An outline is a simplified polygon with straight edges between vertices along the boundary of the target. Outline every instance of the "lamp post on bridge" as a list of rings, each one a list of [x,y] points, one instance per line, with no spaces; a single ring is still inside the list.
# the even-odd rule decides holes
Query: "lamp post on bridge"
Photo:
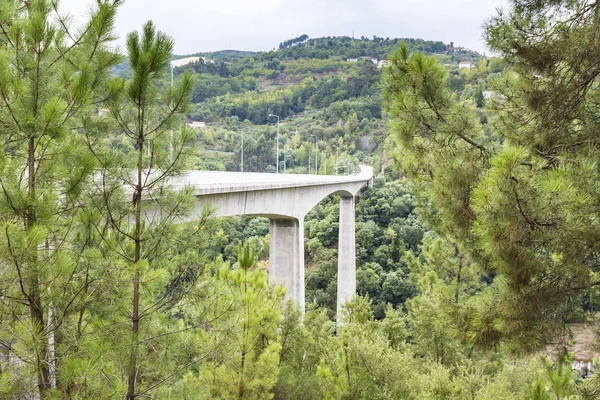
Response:
[[[273,114],[269,114],[268,117],[268,118],[272,117],[276,117],[277,119],[277,127],[276,146],[276,150],[277,156],[276,154],[277,159],[276,164],[276,173],[280,172],[279,171],[279,125],[280,117],[277,115]]]
[[[333,149],[334,147],[336,152],[335,155],[335,175],[338,175],[338,154],[339,150],[338,146],[332,146]]]

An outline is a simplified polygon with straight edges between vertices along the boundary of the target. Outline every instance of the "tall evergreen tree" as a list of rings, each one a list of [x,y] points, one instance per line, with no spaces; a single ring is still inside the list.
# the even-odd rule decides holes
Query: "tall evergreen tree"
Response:
[[[238,267],[233,269],[225,262],[218,272],[223,299],[232,312],[222,315],[216,324],[216,332],[208,340],[224,343],[200,368],[198,380],[205,389],[207,398],[220,398],[246,400],[273,399],[273,391],[279,372],[279,358],[281,347],[278,329],[281,318],[281,308],[284,291],[282,286],[274,288],[269,284],[266,272],[255,265],[255,251],[248,243],[240,244],[238,250]]]
[[[486,36],[493,49],[503,54],[512,68],[495,82],[498,97],[491,103],[494,137],[485,134],[471,105],[457,102],[448,88],[446,72],[434,60],[419,54],[409,55],[404,47],[396,54],[386,80],[386,91],[394,135],[402,150],[402,165],[415,184],[424,206],[434,205],[427,213],[436,230],[459,244],[459,249],[492,274],[498,274],[495,283],[502,292],[497,324],[520,345],[531,347],[542,343],[547,335],[573,320],[573,311],[583,305],[581,299],[591,287],[600,283],[590,278],[598,268],[600,227],[598,223],[598,173],[597,106],[599,69],[595,60],[600,49],[596,38],[600,23],[597,1],[538,1],[514,0],[508,14],[501,13],[486,24]]]
[[[117,303],[115,326],[121,327],[114,332],[119,338],[116,364],[126,372],[126,399],[133,399],[151,392],[176,372],[188,365],[189,360],[172,366],[173,371],[165,371],[156,357],[165,356],[172,331],[180,332],[186,329],[171,329],[168,312],[180,298],[182,293],[194,283],[198,271],[193,252],[187,253],[185,239],[193,233],[183,233],[188,227],[174,227],[174,222],[188,211],[193,202],[190,190],[170,191],[168,185],[178,174],[195,133],[190,129],[175,129],[189,103],[194,83],[188,73],[184,74],[175,87],[164,86],[174,42],[164,33],[156,30],[152,21],[144,25],[141,35],[134,31],[127,36],[127,54],[132,72],[131,80],[114,79],[107,86],[107,98],[108,118],[88,121],[84,127],[90,151],[100,163],[101,176],[96,180],[98,189],[95,204],[106,218],[97,218],[95,222],[102,233],[103,246],[109,250],[116,265],[124,267],[124,271],[114,271],[116,280],[131,282],[131,286],[115,288],[121,298]],[[125,149],[117,150],[111,147],[111,138],[125,136],[129,141]],[[103,124],[114,127],[114,132],[107,138]],[[118,320],[126,307],[129,321]],[[123,298],[130,302],[128,307],[122,302]],[[148,346],[153,347],[154,351],[144,351]]]
[[[8,0],[0,3],[0,119],[2,126],[0,145],[0,291],[2,295],[0,306],[0,344],[23,363],[22,367],[5,365],[2,372],[22,377],[26,388],[29,381],[28,370],[36,376],[38,396],[43,400],[57,383],[58,367],[70,356],[69,352],[55,353],[55,334],[58,341],[61,329],[68,329],[63,323],[89,284],[81,255],[82,248],[72,234],[76,228],[81,190],[93,170],[93,162],[86,156],[81,138],[75,129],[77,119],[94,111],[99,89],[108,77],[108,71],[120,57],[107,49],[107,43],[114,39],[113,30],[116,9],[121,0],[99,1],[84,26],[76,32],[69,29],[68,18],[58,13],[58,2],[47,0],[18,1]]]

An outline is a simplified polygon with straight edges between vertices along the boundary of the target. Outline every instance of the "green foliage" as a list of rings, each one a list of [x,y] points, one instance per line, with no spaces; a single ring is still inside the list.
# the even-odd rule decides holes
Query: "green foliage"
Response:
[[[306,399],[590,399],[598,397],[597,376],[589,380],[574,379],[567,362],[543,365],[508,353],[501,336],[510,332],[520,345],[538,342],[547,326],[581,315],[581,304],[594,311],[597,291],[579,291],[596,280],[595,184],[593,82],[578,96],[552,93],[551,89],[569,89],[568,68],[579,81],[594,64],[570,40],[588,43],[588,29],[561,37],[565,24],[552,33],[558,49],[547,58],[529,41],[512,58],[517,72],[498,77],[504,90],[492,102],[481,103],[490,76],[505,68],[499,60],[484,60],[470,72],[441,68],[431,57],[409,55],[409,48],[438,53],[436,60],[477,57],[441,43],[412,40],[395,55],[386,82],[389,110],[402,156],[385,143],[379,94],[379,71],[371,61],[348,62],[344,59],[366,55],[386,59],[397,40],[301,37],[282,43],[282,51],[257,54],[222,52],[209,55],[216,63],[202,61],[177,70],[173,88],[165,83],[173,42],[150,23],[127,37],[128,67],[115,66],[119,57],[107,48],[118,2],[99,2],[80,37],[69,35],[65,18],[53,23],[54,1],[4,2],[0,19],[0,119],[4,125],[0,162],[0,293],[0,398],[17,398]],[[339,206],[335,195],[323,201],[305,220],[309,261],[307,292],[310,302],[304,315],[293,303],[283,304],[285,289],[269,285],[266,267],[269,221],[264,218],[209,219],[208,209],[192,224],[175,224],[193,208],[192,192],[171,193],[167,181],[187,168],[238,169],[242,123],[245,127],[245,169],[267,171],[274,168],[275,126],[261,126],[270,112],[279,114],[284,172],[316,172],[317,147],[320,173],[351,173],[357,156],[384,169],[388,158],[399,158],[410,183],[380,180],[362,193],[356,209],[358,295],[345,305],[339,326],[334,321]],[[498,50],[522,34],[503,25],[547,18],[529,3],[516,10],[515,20],[493,19],[488,32]],[[183,128],[184,113],[219,122],[201,133]],[[529,79],[532,65],[558,80]],[[576,21],[589,10],[566,2]],[[537,113],[546,106],[556,112],[548,123]],[[387,168],[387,176],[400,176],[399,169]],[[428,233],[424,221],[436,230]]]
[[[109,378],[113,391],[132,399],[154,392],[174,372],[180,372],[197,357],[196,352],[190,352],[181,359],[164,361],[169,349],[188,346],[197,338],[178,319],[173,319],[174,306],[193,289],[200,271],[198,258],[193,249],[194,240],[183,240],[202,225],[207,215],[203,215],[196,226],[175,226],[175,219],[188,213],[193,203],[190,191],[173,192],[166,187],[168,179],[178,174],[196,134],[188,129],[175,130],[171,144],[169,130],[178,123],[189,102],[193,86],[192,78],[187,74],[172,88],[166,91],[161,88],[161,77],[167,70],[173,46],[172,40],[164,33],[156,30],[151,21],[144,25],[141,35],[134,31],[127,36],[127,48],[131,71],[131,79],[114,78],[108,85],[111,96],[105,100],[111,118],[91,118],[83,128],[86,141],[98,164],[96,172],[99,184],[89,193],[88,204],[92,211],[91,223],[101,234],[97,241],[107,264],[116,266],[105,271],[107,278],[115,282],[129,282],[129,285],[115,285],[112,289],[116,298],[108,306],[102,325],[112,327],[113,342],[105,339],[104,344],[111,348],[105,355],[113,357]],[[125,137],[131,149],[126,153],[116,153],[105,139],[110,128],[111,134]],[[156,220],[147,216],[160,209],[161,218]],[[95,313],[91,312],[89,316],[82,314],[81,318],[96,319]],[[129,193],[124,192],[123,186],[134,189]]]
[[[284,41],[285,42],[280,43],[279,48],[280,50],[284,48],[289,47],[295,44],[304,42],[304,41],[308,40],[308,35],[304,34],[300,36],[295,38]]]
[[[252,249],[248,243],[243,243],[245,244],[240,243],[238,250],[238,263],[240,268],[245,271],[254,265],[255,251],[253,247]]]
[[[244,89],[252,90],[256,88],[257,84],[255,79],[247,78],[247,79],[215,77],[207,74],[198,74],[192,97],[192,101],[195,103],[200,103],[209,99],[223,96],[229,93],[240,93],[244,91]]]
[[[485,101],[482,90],[483,89],[479,88],[476,93],[475,96],[475,103],[478,109],[479,108],[483,108],[485,105]]]
[[[188,64],[184,67],[177,67],[178,72],[182,69],[189,71],[193,71],[199,74],[205,74],[216,75],[226,79],[229,75],[229,71],[227,62],[223,61],[213,61],[205,62],[204,58],[200,57],[197,61]]]
[[[532,383],[530,387],[526,389],[526,396],[531,399],[540,400],[563,399],[569,399],[574,398],[574,386],[573,373],[570,369],[568,360],[566,361],[562,360],[555,366],[552,361],[546,358],[542,360],[544,367],[543,372],[539,372],[536,381]]]
[[[376,37],[355,39],[340,37],[305,40],[302,36],[286,43],[301,42],[279,50],[265,53],[221,52],[195,54],[202,57],[198,62],[174,69],[176,77],[185,71],[192,72],[197,79],[193,95],[194,109],[187,114],[190,119],[206,121],[217,129],[224,128],[231,132],[238,131],[239,127],[226,122],[237,117],[240,125],[249,128],[247,145],[248,171],[270,172],[275,169],[274,138],[261,126],[269,122],[267,116],[272,113],[280,116],[283,124],[291,128],[280,137],[284,144],[282,152],[284,172],[299,173],[308,172],[308,152],[314,153],[314,148],[306,148],[307,144],[290,141],[298,130],[303,141],[310,141],[311,134],[328,142],[319,144],[323,162],[319,166],[319,173],[330,172],[337,167],[337,173],[351,173],[351,165],[346,166],[346,159],[351,155],[379,167],[390,163],[382,148],[385,135],[380,95],[382,68],[372,60],[387,60],[395,49],[398,39]],[[489,88],[489,77],[503,68],[497,61],[487,59],[480,62],[471,71],[457,70],[458,61],[481,59],[477,53],[439,43],[408,39],[409,47],[435,53],[437,58],[447,63],[448,70],[461,78],[461,91],[466,87]],[[201,143],[193,167],[212,170],[239,170],[241,158],[240,143],[231,139],[231,133],[215,136],[215,142]],[[465,96],[473,98],[474,92],[465,89]],[[202,154],[203,149],[211,149],[211,154]],[[352,119],[355,112],[358,122]]]
[[[491,360],[465,359],[447,366],[419,355],[419,347],[412,344],[410,337],[424,339],[423,335],[406,323],[406,315],[389,308],[387,317],[379,322],[373,320],[368,299],[357,297],[345,309],[345,322],[339,334],[329,340],[329,351],[315,367],[321,393],[320,397],[310,395],[298,397],[304,399],[318,398],[339,399],[462,399],[521,399],[529,385],[536,379],[537,369],[530,360],[520,360],[515,363],[505,363],[495,361],[495,366],[491,367]],[[463,349],[457,348],[457,354],[466,357]],[[449,339],[453,337],[452,331],[447,331]]]
[[[520,346],[532,347],[543,342],[545,335],[575,317],[580,295],[586,291],[596,265],[589,259],[593,246],[588,240],[596,236],[594,218],[593,184],[596,180],[593,153],[586,140],[585,110],[568,105],[559,122],[556,112],[551,127],[541,114],[554,107],[551,103],[532,105],[528,87],[533,86],[537,94],[569,100],[568,89],[547,88],[543,82],[556,82],[555,78],[538,80],[536,75],[539,66],[529,53],[513,57],[519,68],[498,79],[497,90],[503,94],[496,97],[493,130],[481,126],[481,118],[470,101],[457,101],[449,89],[447,73],[433,58],[417,53],[410,55],[406,47],[401,47],[393,58],[393,65],[386,78],[386,99],[392,118],[391,126],[402,155],[401,163],[426,211],[422,213],[437,232],[455,243],[476,263],[501,274],[495,281],[501,293],[502,333],[514,337]],[[507,51],[514,42],[499,36],[499,31],[512,35],[521,35],[511,24],[521,27],[519,17],[504,19],[500,17],[488,26],[490,41]],[[554,8],[549,5],[531,8],[535,13]],[[561,80],[559,71],[554,71],[547,74]],[[570,132],[567,124],[579,126]],[[525,11],[515,8],[513,16]],[[580,113],[574,123],[572,112]],[[553,29],[561,30],[559,22]],[[573,143],[587,143],[580,147]]]
[[[348,38],[327,38],[326,45],[322,50],[315,49],[326,39],[315,39],[287,48],[283,46],[279,51],[259,54],[252,57],[231,60],[230,64],[222,68],[218,58],[205,62],[203,58],[196,62],[175,70],[176,74],[183,70],[193,71],[200,76],[194,93],[194,103],[200,103],[195,115],[206,120],[214,120],[234,115],[251,121],[256,124],[265,124],[268,113],[273,113],[284,117],[304,111],[306,106],[323,108],[335,102],[359,97],[368,102],[370,97],[379,93],[379,82],[380,71],[372,61],[366,59],[356,63],[347,62],[346,59],[369,55],[376,58],[383,59],[393,52],[397,39],[392,40],[377,38],[371,40],[364,38],[356,43]],[[446,51],[447,47],[440,43],[434,44],[412,39],[411,45],[436,51]],[[377,108],[376,115],[380,116],[379,101],[373,102]],[[357,48],[346,54],[343,48]],[[302,36],[295,40],[301,42],[307,39]],[[359,55],[351,55],[358,51]],[[326,52],[326,57],[320,54]]]
[[[222,293],[231,310],[217,322],[218,333],[211,339],[220,343],[217,352],[213,353],[200,369],[198,378],[202,385],[208,388],[208,398],[243,399],[273,399],[272,389],[276,382],[279,372],[279,363],[281,348],[278,330],[281,303],[285,290],[279,287],[274,290],[268,285],[266,272],[255,268],[254,252],[247,243],[239,246],[238,269],[231,269],[226,263],[218,272],[219,279],[223,281],[228,290]]]
[[[373,303],[373,309],[377,318],[383,318],[388,304],[398,307],[418,292],[414,283],[409,276],[409,271],[403,255],[407,249],[419,254],[423,235],[425,230],[415,212],[414,199],[407,188],[396,182],[387,182],[383,179],[378,179],[374,188],[363,191],[362,196],[356,207],[357,290],[359,294],[369,296]],[[306,216],[305,222],[308,252],[312,258],[315,269],[307,273],[307,298],[316,300],[319,304],[335,310],[336,294],[337,255],[336,251],[338,235],[339,206],[336,201],[325,200]]]
[[[73,373],[72,363],[78,356],[80,346],[86,346],[87,342],[71,322],[88,301],[98,300],[99,294],[93,287],[103,272],[92,267],[97,259],[95,252],[90,249],[93,236],[80,205],[94,169],[94,160],[86,152],[76,127],[95,111],[95,105],[104,97],[103,88],[109,76],[109,69],[118,62],[119,56],[110,50],[107,44],[114,39],[114,20],[120,1],[101,2],[91,9],[90,16],[79,31],[72,30],[67,18],[58,11],[58,2],[36,0],[27,2],[3,1],[0,19],[3,34],[0,43],[0,117],[3,127],[1,134],[0,177],[0,290],[3,299],[0,305],[0,351],[13,357],[14,363],[2,362],[1,391],[8,398],[57,396],[74,383],[70,380],[55,380],[60,373]]]
[[[351,58],[357,58],[363,56],[382,58],[391,53],[397,46],[400,41],[405,41],[409,43],[412,48],[430,53],[439,53],[447,51],[447,45],[441,42],[437,42],[425,41],[421,39],[396,39],[382,38],[375,36],[371,39],[364,37],[357,39],[345,36],[340,37],[327,37],[307,40],[303,43],[281,49],[278,51],[263,53],[260,56],[261,59],[266,60],[276,57],[293,59],[304,58],[310,58],[325,59],[333,57],[340,57],[344,59]],[[305,37],[303,41],[309,38]]]

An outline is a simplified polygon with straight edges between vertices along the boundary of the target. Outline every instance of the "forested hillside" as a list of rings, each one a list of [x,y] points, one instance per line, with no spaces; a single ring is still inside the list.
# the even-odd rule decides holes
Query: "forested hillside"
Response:
[[[385,117],[382,113],[381,78],[387,60],[401,41],[400,39],[331,37],[298,41],[276,51],[255,54],[243,57],[241,51],[230,57],[225,57],[232,52],[199,53],[203,58],[194,63],[174,69],[175,79],[186,70],[194,73],[196,82],[192,98],[193,108],[188,114],[189,120],[205,121],[208,127],[201,131],[203,139],[202,147],[213,152],[207,159],[205,151],[196,164],[200,168],[239,170],[241,158],[241,135],[244,134],[245,171],[274,171],[276,158],[276,117],[268,117],[272,114],[280,117],[280,169],[292,172],[308,172],[308,155],[315,157],[315,143],[319,149],[321,173],[334,171],[337,157],[338,171],[346,170],[345,163],[356,164],[355,159],[368,159],[379,170],[384,162]],[[446,65],[451,74],[451,83],[457,92],[464,93],[465,98],[473,98],[487,87],[486,77],[502,70],[502,63],[495,59],[485,59],[476,53],[441,43],[409,39],[410,48],[429,52]],[[458,69],[459,62],[473,62],[473,69]]]
[[[394,146],[386,138],[386,116],[382,109],[382,77],[388,66],[381,62],[389,59],[400,43],[406,43],[412,51],[424,51],[446,65],[452,86],[458,96],[476,103],[482,110],[485,104],[482,92],[489,88],[490,79],[504,69],[501,60],[485,58],[476,53],[441,43],[410,39],[361,38],[337,37],[312,39],[302,36],[281,43],[279,50],[242,57],[222,58],[222,53],[206,54],[199,61],[175,69],[175,77],[187,70],[193,72],[197,79],[192,100],[195,104],[189,118],[206,122],[208,127],[200,129],[202,149],[193,167],[225,170],[239,170],[241,166],[241,135],[244,135],[244,171],[274,172],[277,118],[268,116],[273,113],[280,117],[280,171],[288,173],[315,173],[316,162],[320,174],[347,174],[355,170],[359,162],[365,162],[383,173],[375,188],[365,192],[357,207],[357,279],[359,293],[370,296],[376,316],[382,319],[387,305],[401,306],[406,300],[417,294],[416,283],[410,279],[403,252],[410,250],[418,257],[426,228],[414,211],[417,203],[405,186],[395,182],[399,175],[393,164]],[[336,295],[338,202],[329,198],[308,215],[306,222],[307,280],[307,300],[328,308],[333,318]],[[262,244],[256,256],[267,258],[267,239],[268,225],[263,221],[261,230],[249,232],[240,225],[242,218],[234,218],[237,222],[223,224],[223,235],[229,239],[220,246],[226,260],[235,261],[237,245],[246,239]],[[459,62],[473,62],[472,69],[459,69]],[[485,121],[486,113],[480,110],[480,118]]]

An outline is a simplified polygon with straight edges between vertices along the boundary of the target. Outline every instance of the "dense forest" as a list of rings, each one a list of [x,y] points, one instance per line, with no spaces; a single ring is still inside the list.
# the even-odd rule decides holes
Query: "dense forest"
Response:
[[[84,28],[73,30],[55,0],[6,0],[0,7],[0,286],[0,399],[450,399],[599,399],[600,378],[586,363],[597,357],[600,301],[597,107],[598,89],[598,3],[586,1],[535,2],[512,0],[510,9],[485,23],[486,41],[498,57],[486,57],[455,45],[416,39],[328,37],[282,39],[277,50],[257,53],[231,50],[173,56],[173,40],[150,21],[126,37],[125,55],[113,51],[114,26],[121,0],[95,2]],[[361,191],[356,207],[357,295],[335,316],[339,201],[335,194],[326,198],[305,217],[306,311],[285,300],[286,288],[273,285],[268,279],[269,219],[248,217],[215,218],[209,207],[191,223],[177,223],[192,212],[194,201],[192,190],[173,191],[169,182],[187,169],[349,175],[361,162],[373,166],[377,174],[374,185]],[[194,62],[170,70],[171,60],[197,56]],[[588,339],[584,344],[574,333],[583,331]]]

